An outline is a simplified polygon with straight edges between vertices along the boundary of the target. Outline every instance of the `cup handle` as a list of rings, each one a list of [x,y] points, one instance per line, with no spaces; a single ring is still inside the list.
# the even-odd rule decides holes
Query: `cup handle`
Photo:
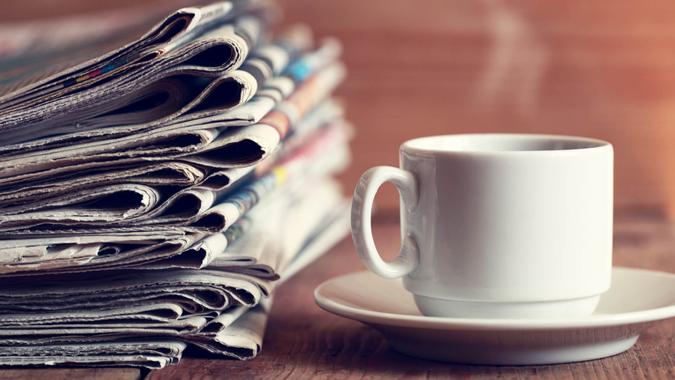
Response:
[[[409,210],[415,208],[418,200],[416,180],[412,174],[402,169],[386,166],[379,166],[367,170],[361,177],[354,193],[351,214],[351,227],[354,244],[361,259],[368,269],[378,275],[385,278],[398,278],[406,275],[415,269],[419,261],[419,255],[418,246],[414,237],[404,223],[402,231],[402,243],[399,254],[392,262],[384,262],[378,252],[372,235],[371,222],[372,203],[380,186],[386,182],[394,183],[402,199],[402,206]]]

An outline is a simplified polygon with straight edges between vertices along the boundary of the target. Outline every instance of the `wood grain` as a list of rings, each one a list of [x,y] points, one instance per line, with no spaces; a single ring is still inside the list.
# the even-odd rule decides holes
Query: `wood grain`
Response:
[[[318,308],[313,302],[313,289],[322,282],[337,275],[363,269],[357,258],[349,239],[346,239],[323,258],[278,289],[261,355],[249,363],[186,357],[179,365],[151,372],[149,379],[181,379],[188,375],[192,378],[205,379],[222,377],[243,378],[325,379],[358,378],[378,379],[393,378],[424,378],[453,377],[522,379],[537,378],[661,379],[675,379],[675,319],[660,323],[644,332],[634,348],[625,353],[605,359],[581,363],[545,366],[500,367],[455,365],[409,358],[394,352],[378,332],[357,322],[337,317]],[[615,264],[620,265],[675,272],[675,239],[673,224],[665,222],[661,211],[645,210],[621,211],[617,216]],[[380,251],[391,253],[398,250],[398,227],[395,223],[395,216],[385,216],[374,227]]]
[[[349,76],[341,91],[356,132],[353,144],[355,161],[343,180],[350,192],[361,172],[374,165],[397,165],[397,148],[406,139],[423,135],[474,132],[521,132],[583,135],[606,139],[614,144],[616,155],[616,200],[619,204],[665,205],[675,210],[675,67],[675,2],[666,0],[639,2],[576,1],[572,2],[440,0],[413,1],[399,0],[385,2],[352,0],[283,0],[287,22],[307,22],[320,35],[336,35],[345,45],[344,58],[349,69]],[[393,192],[382,197],[383,207],[394,206],[398,200]]]
[[[134,380],[142,378],[142,374],[140,369],[132,368],[45,368],[23,369],[16,369],[6,368],[0,370],[0,380],[26,379],[27,380],[60,380],[83,379],[112,380]]]

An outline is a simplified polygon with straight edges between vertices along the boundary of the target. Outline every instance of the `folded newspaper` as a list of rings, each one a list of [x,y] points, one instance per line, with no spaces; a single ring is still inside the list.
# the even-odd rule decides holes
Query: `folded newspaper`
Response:
[[[74,50],[52,43],[26,45],[27,39],[12,35],[22,27],[2,26],[8,33],[0,39],[10,48],[0,51],[0,365],[69,365],[161,367],[178,362],[188,345],[213,355],[250,360],[259,352],[273,289],[343,237],[347,230],[345,201],[332,176],[348,165],[350,129],[340,105],[330,97],[345,75],[338,42],[329,39],[316,43],[307,27],[292,27],[273,35],[269,25],[276,11],[272,3],[256,0],[234,0],[178,10],[129,43],[128,34],[137,31],[143,17],[127,17],[128,23],[110,28],[108,35],[93,33],[89,41],[81,37],[90,23],[69,20],[68,30],[81,31]]]

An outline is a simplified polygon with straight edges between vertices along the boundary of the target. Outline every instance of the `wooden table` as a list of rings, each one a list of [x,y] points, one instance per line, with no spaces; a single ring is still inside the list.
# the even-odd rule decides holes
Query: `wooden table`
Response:
[[[0,379],[20,378],[31,379],[47,378],[53,380],[83,377],[105,379],[132,379],[144,377],[151,379],[218,378],[280,378],[291,379],[314,378],[419,378],[436,377],[515,378],[540,378],[675,379],[675,320],[660,323],[642,334],[636,346],[627,352],[610,358],[582,363],[545,366],[498,367],[456,365],[410,358],[392,351],[382,336],[376,331],[357,322],[337,317],[318,308],[313,301],[313,290],[318,284],[334,276],[363,269],[357,258],[350,240],[345,239],[325,256],[278,289],[275,299],[262,352],[255,360],[244,362],[187,357],[178,365],[149,373],[135,369],[55,369],[7,370],[0,372]],[[617,213],[615,233],[615,265],[654,269],[675,272],[675,224],[666,222],[657,210],[624,210]],[[396,218],[384,215],[376,220],[374,231],[381,251],[392,253],[398,248],[398,227]]]

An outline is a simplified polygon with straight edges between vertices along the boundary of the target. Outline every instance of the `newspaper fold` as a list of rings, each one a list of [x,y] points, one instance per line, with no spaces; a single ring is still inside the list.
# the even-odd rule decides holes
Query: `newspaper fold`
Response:
[[[73,277],[45,276],[37,287],[31,282],[12,281],[15,291],[0,295],[0,305],[6,306],[0,316],[0,365],[24,365],[31,359],[36,364],[44,364],[50,360],[37,361],[37,357],[61,356],[57,363],[107,364],[111,355],[125,363],[156,368],[179,361],[182,350],[173,351],[169,348],[191,343],[211,353],[242,359],[254,357],[260,349],[268,308],[264,296],[272,291],[275,284],[254,273],[297,271],[290,262],[296,258],[303,267],[308,262],[300,260],[305,254],[316,256],[343,236],[347,229],[345,207],[334,184],[318,182],[324,189],[333,189],[334,206],[321,216],[316,213],[317,204],[326,204],[327,200],[323,195],[296,193],[283,207],[276,201],[266,203],[267,207],[252,215],[256,233],[237,243],[236,266],[254,268],[267,262],[268,268],[262,271],[255,269],[246,274],[228,271],[225,257],[214,260],[214,265],[202,270],[131,271],[105,278],[105,284],[100,284],[100,275],[88,278],[82,275]],[[293,210],[292,221],[284,231],[274,231],[279,225],[272,220],[280,217],[282,210]],[[140,350],[135,361],[127,361],[122,354],[132,348]],[[293,231],[293,243],[279,244],[278,236]],[[81,345],[86,347],[80,353],[91,358],[82,361],[74,348]],[[149,354],[150,348],[161,349],[163,355]],[[305,223],[317,218],[323,220],[319,225]],[[159,365],[155,355],[165,358]],[[14,351],[8,350],[9,346],[22,348]],[[118,345],[129,345],[118,350]],[[40,350],[30,350],[38,345]]]

